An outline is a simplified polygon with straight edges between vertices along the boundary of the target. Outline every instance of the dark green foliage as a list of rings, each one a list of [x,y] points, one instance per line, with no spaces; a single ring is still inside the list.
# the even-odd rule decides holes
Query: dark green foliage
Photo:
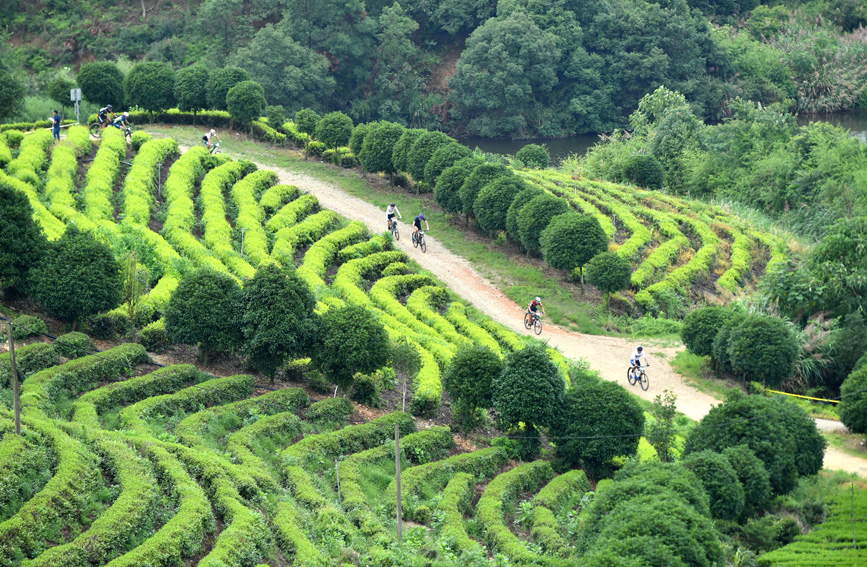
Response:
[[[641,407],[619,384],[602,380],[588,380],[574,385],[566,392],[565,401],[552,428],[552,436],[577,438],[558,441],[557,456],[571,468],[581,467],[597,478],[605,475],[610,468],[606,465],[614,456],[632,456],[637,450],[639,438],[630,434],[644,431],[644,416]],[[585,440],[580,437],[599,437]]]
[[[588,281],[603,293],[610,294],[626,289],[629,285],[632,271],[629,261],[614,252],[602,252],[590,260],[586,267],[586,276]]]
[[[48,343],[36,343],[24,346],[16,345],[16,369],[18,373],[18,379],[22,382],[31,375],[50,367],[60,364],[60,360],[52,344]],[[0,353],[0,388],[10,388],[12,374],[10,358],[8,352]]]
[[[731,331],[728,342],[728,353],[731,366],[749,380],[763,381],[764,386],[774,388],[792,375],[799,350],[797,339],[790,327],[784,320],[774,316],[753,315],[748,317]]]
[[[695,473],[709,497],[711,514],[715,519],[736,520],[744,510],[744,495],[743,488],[734,469],[725,456],[709,449],[697,452],[691,453],[683,459],[682,463],[688,469]]]
[[[313,136],[320,118],[319,114],[315,111],[309,108],[304,108],[296,111],[294,121],[299,131]]]
[[[856,312],[848,315],[843,319],[840,327],[833,335],[829,347],[833,353],[834,369],[826,375],[825,384],[832,391],[838,391],[847,376],[856,369],[857,362],[867,351],[867,324],[861,314]]]
[[[517,225],[521,243],[524,249],[532,253],[539,252],[541,244],[539,240],[543,232],[554,217],[571,211],[570,207],[565,200],[546,193],[534,198],[519,211],[517,218]]]
[[[797,519],[790,517],[782,517],[777,515],[769,514],[760,518],[750,520],[741,528],[738,539],[744,543],[751,549],[759,553],[768,552],[793,542],[795,538],[802,535],[800,525]],[[802,558],[800,565],[809,565],[809,556]],[[815,546],[821,549],[820,545]]]
[[[405,129],[402,125],[389,122],[380,122],[364,135],[361,152],[356,154],[359,158],[364,169],[369,172],[382,172],[392,176],[397,171],[392,162],[392,157],[395,145],[401,137]]]
[[[76,87],[75,82],[59,76],[48,85],[48,93],[51,99],[56,102],[61,106],[72,106],[73,104],[70,97],[70,90]]]
[[[177,71],[175,80],[174,93],[178,107],[181,111],[190,112],[197,112],[208,108],[208,92],[207,88],[209,80],[209,71],[207,67],[201,64],[196,64]]]
[[[499,378],[503,368],[503,362],[493,351],[481,345],[462,349],[453,357],[443,377],[443,383],[451,396],[455,406],[457,421],[466,427],[471,428],[477,408],[489,408],[492,404],[492,383]]]
[[[241,329],[244,337],[243,349],[255,369],[272,378],[277,370],[291,358],[301,356],[315,340],[319,327],[319,318],[313,311],[316,301],[307,284],[298,278],[293,271],[274,265],[267,265],[260,268],[243,289]]]
[[[4,68],[0,67],[0,121],[4,122],[8,121],[23,110],[25,90],[24,85],[7,70]]]
[[[475,157],[468,157],[460,160],[453,165],[445,169],[440,175],[437,180],[434,192],[434,197],[436,201],[444,211],[451,213],[457,213],[461,211],[463,207],[460,195],[460,189],[466,179],[479,164],[483,163]]]
[[[26,195],[0,181],[0,216],[3,220],[0,224],[0,242],[4,243],[0,249],[0,288],[5,290],[14,289],[27,289],[29,274],[32,267],[37,264],[46,250],[48,243],[40,228],[33,219],[33,212]]]
[[[125,100],[130,105],[138,106],[151,112],[163,110],[174,107],[176,103],[175,94],[175,73],[170,64],[159,62],[143,62],[135,65],[126,77],[124,81]]]
[[[353,128],[353,123],[351,118],[342,112],[333,112],[323,116],[317,124],[315,135],[316,139],[325,144],[327,148],[335,148],[347,145],[351,136]]]
[[[516,159],[520,161],[525,167],[533,169],[544,169],[549,167],[550,163],[550,155],[547,149],[544,145],[532,144],[527,144],[520,149],[516,154]]]
[[[695,354],[702,356],[712,355],[713,349],[713,342],[720,329],[732,316],[733,312],[729,309],[722,307],[707,307],[697,309],[691,312],[684,318],[681,333],[681,338],[688,349]]]
[[[207,84],[207,95],[208,107],[215,110],[228,110],[226,98],[229,90],[239,83],[250,80],[250,75],[246,70],[236,67],[227,67],[222,69],[215,69],[210,72],[209,78]]]
[[[114,308],[120,303],[123,285],[119,266],[110,249],[88,233],[80,232],[71,224],[60,239],[49,245],[48,252],[33,271],[33,297],[43,305],[48,313],[56,317],[75,322],[79,318]]]
[[[608,246],[608,239],[596,218],[592,216],[571,211],[566,213],[553,217],[547,227],[540,233],[539,242],[546,261],[552,267],[570,272],[576,267],[583,270],[583,266],[597,255],[607,250]]]
[[[90,338],[85,334],[78,332],[72,332],[61,335],[54,341],[53,346],[58,355],[68,359],[73,359],[92,354],[96,352],[96,347]]]
[[[206,359],[211,352],[223,352],[230,351],[240,346],[242,338],[241,328],[238,323],[241,313],[242,290],[236,281],[229,275],[209,270],[199,270],[183,279],[173,293],[165,312],[166,333],[173,342],[199,346],[203,349]]]
[[[495,179],[482,188],[477,195],[473,208],[473,212],[481,230],[492,232],[505,230],[507,212],[516,195],[527,188],[527,184],[520,178],[516,176],[504,176]]]
[[[408,163],[410,151],[412,146],[419,137],[427,132],[422,129],[406,129],[396,143],[394,144],[392,158],[392,164],[395,170],[399,172],[408,172]]]
[[[417,138],[410,148],[407,160],[407,171],[413,178],[417,182],[427,182],[425,175],[425,169],[434,152],[441,147],[454,142],[454,139],[441,132],[431,131],[423,134]]]
[[[24,315],[18,315],[12,320],[13,326],[13,336],[14,340],[19,341],[31,336],[35,336],[41,333],[49,333],[46,324],[41,318],[36,316]],[[6,342],[7,338],[7,328],[4,322],[0,328],[0,341]]]
[[[646,154],[637,154],[630,157],[626,162],[624,166],[624,176],[628,182],[643,188],[650,189],[661,189],[663,184],[664,176],[664,171],[662,165],[655,156]]]
[[[732,332],[746,317],[744,314],[735,311],[728,320],[723,323],[713,340],[712,349],[712,358],[718,370],[726,372],[731,372],[732,368],[728,351],[729,342]]]
[[[249,124],[253,121],[261,117],[266,105],[263,87],[254,81],[244,81],[237,84],[230,89],[226,96],[226,102],[228,110],[233,119],[245,124]]]
[[[350,149],[355,156],[360,156],[363,146],[364,140],[367,134],[378,126],[378,123],[372,122],[374,123],[369,123],[359,124],[354,128],[350,137],[348,145]]]
[[[722,452],[732,466],[741,484],[744,494],[744,516],[755,515],[764,510],[771,494],[769,475],[762,462],[748,446],[744,445],[726,447]]]
[[[371,376],[359,373],[355,375],[352,386],[351,399],[363,405],[374,407],[379,407],[382,402],[378,388],[375,382]]]
[[[534,186],[530,186],[515,196],[507,211],[506,220],[506,232],[509,238],[520,245],[520,232],[518,226],[518,215],[523,207],[536,197],[546,193],[541,188]]]
[[[851,373],[843,383],[841,389],[841,402],[838,407],[840,419],[847,428],[854,433],[867,434],[867,364]]]
[[[270,126],[275,129],[282,129],[283,124],[286,122],[286,117],[284,109],[280,104],[275,106],[267,106],[265,110],[265,115]]]
[[[434,151],[426,165],[424,171],[424,181],[429,187],[434,188],[441,173],[446,169],[459,161],[472,155],[472,151],[467,147],[459,143],[455,142],[441,145]]]
[[[350,306],[339,309],[331,309],[323,314],[318,343],[311,354],[313,362],[339,386],[345,388],[352,384],[353,375],[357,372],[368,374],[389,363],[390,344],[388,336],[383,326],[372,312],[360,306]]]
[[[771,399],[763,396],[746,396],[737,391],[732,391],[724,404],[716,405],[701,421],[699,426],[691,432],[687,439],[684,455],[707,449],[720,452],[727,448],[742,445],[748,446],[762,462],[768,472],[773,494],[785,494],[793,489],[799,472],[799,462],[803,460],[807,470],[814,470],[817,460],[820,465],[824,451],[824,441],[815,429],[815,424],[797,405],[780,398]],[[799,412],[808,422],[797,417]]]
[[[107,61],[100,61],[91,63],[83,63],[75,80],[82,90],[82,95],[85,100],[101,107],[109,104],[118,109],[124,104],[124,76],[114,63]]]
[[[459,193],[462,203],[462,207],[461,211],[466,215],[473,215],[473,208],[477,197],[482,188],[498,178],[508,176],[514,176],[512,170],[505,165],[500,163],[492,163],[486,162],[477,166],[465,181],[461,187]]]
[[[340,422],[344,420],[355,411],[354,405],[346,398],[339,397],[337,398],[327,398],[311,405],[304,415],[306,421],[314,422]]]

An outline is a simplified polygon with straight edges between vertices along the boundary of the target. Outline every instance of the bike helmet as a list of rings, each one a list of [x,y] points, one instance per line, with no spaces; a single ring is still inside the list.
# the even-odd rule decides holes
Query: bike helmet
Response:
[[[394,202],[391,202],[390,205],[392,207],[396,206]]]
[[[107,110],[112,110],[112,105],[107,105]]]
[[[210,132],[211,135],[215,135],[216,133],[214,129],[211,129]]]
[[[638,352],[642,352],[643,350],[643,346],[638,346],[637,349]]]
[[[129,116],[129,112],[124,112],[123,116],[126,118],[130,117]]]
[[[535,296],[535,301],[538,302],[542,301],[539,299],[541,298],[537,296],[536,298]]]
[[[424,215],[421,212],[419,215],[419,219],[422,220],[426,220]]]

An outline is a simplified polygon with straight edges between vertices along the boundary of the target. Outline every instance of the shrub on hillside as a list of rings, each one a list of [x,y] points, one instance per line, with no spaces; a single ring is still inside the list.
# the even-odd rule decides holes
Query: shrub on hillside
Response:
[[[506,220],[506,232],[508,237],[516,243],[520,244],[520,233],[518,227],[518,217],[520,210],[534,198],[545,193],[542,189],[536,186],[530,186],[515,196],[507,211]]]
[[[24,97],[26,92],[24,84],[4,67],[0,67],[0,122],[4,122],[21,113],[24,108]]]
[[[207,86],[209,79],[209,70],[205,65],[196,64],[177,71],[175,81],[174,94],[179,110],[186,112],[198,112],[209,108]]]
[[[370,122],[368,123],[358,124],[353,130],[349,140],[348,145],[353,154],[357,156],[360,156],[363,146],[364,139],[368,133],[374,130],[379,126],[379,122]]]
[[[78,332],[72,332],[61,335],[54,341],[53,346],[58,355],[71,360],[92,354],[97,351],[96,347],[91,339],[85,334]]]
[[[40,318],[36,316],[26,315],[18,315],[12,320],[13,328],[13,340],[20,341],[31,336],[48,333],[46,323]],[[7,327],[3,323],[0,327],[0,341],[7,341]]]
[[[434,188],[441,173],[446,169],[461,160],[472,155],[472,151],[467,147],[462,144],[453,141],[440,146],[433,152],[424,169],[424,181],[430,188]]]
[[[410,151],[413,145],[418,138],[428,131],[421,129],[405,129],[393,148],[392,160],[392,164],[396,171],[401,172],[408,172],[408,163]]]
[[[33,211],[26,195],[9,185],[0,182],[0,216],[3,220],[0,224],[0,260],[0,289],[7,290],[19,289],[25,290],[29,287],[31,270],[40,260],[47,249],[48,243],[39,226],[33,218]]]
[[[763,511],[771,495],[771,489],[769,475],[763,463],[747,445],[739,445],[725,448],[722,452],[732,466],[741,484],[744,494],[744,516],[750,516],[755,515]]]
[[[483,346],[474,346],[459,350],[452,359],[443,377],[443,383],[454,401],[456,421],[466,429],[471,429],[475,421],[476,408],[489,408],[492,404],[492,383],[499,378],[503,368],[503,362],[493,351]]]
[[[664,181],[664,171],[662,165],[655,156],[646,154],[636,154],[627,159],[624,168],[624,175],[628,182],[643,188],[652,189],[661,189]]]
[[[622,257],[615,252],[602,252],[591,259],[586,265],[586,275],[588,282],[605,294],[611,294],[625,289],[629,286],[631,274],[631,266],[628,260]]]
[[[525,250],[534,253],[539,251],[541,245],[539,240],[542,233],[554,217],[572,211],[570,207],[564,199],[545,193],[534,198],[518,212],[517,225],[521,244]]]
[[[284,123],[286,123],[286,117],[284,107],[281,105],[275,105],[265,107],[265,116],[267,119],[268,125],[275,129],[281,129]]]
[[[327,148],[335,148],[347,145],[351,136],[354,127],[352,119],[342,112],[332,112],[323,116],[317,123],[315,134],[315,138],[319,141],[325,144]]]
[[[402,125],[389,122],[382,122],[373,127],[365,134],[360,152],[358,156],[363,168],[369,172],[381,172],[391,176],[397,171],[392,162],[392,157],[395,145],[401,137],[405,129]]]
[[[440,175],[437,180],[434,191],[434,197],[436,201],[444,211],[451,213],[457,213],[461,211],[463,206],[459,192],[461,187],[466,179],[475,168],[482,163],[478,158],[471,156],[460,160],[453,165],[445,169]]]
[[[108,246],[99,242],[90,233],[82,232],[70,224],[61,238],[49,246],[47,254],[33,271],[33,298],[43,304],[47,312],[53,316],[73,322],[74,328],[78,319],[116,307],[121,301],[123,284],[119,266]]]
[[[296,112],[294,119],[298,131],[312,136],[315,132],[316,128],[321,117],[317,112],[309,108],[304,108]]]
[[[170,64],[161,62],[148,61],[136,64],[129,73],[124,80],[125,100],[128,105],[138,106],[151,112],[173,108],[176,104],[175,93],[175,72]]]
[[[417,183],[425,183],[425,169],[432,156],[438,148],[457,142],[452,138],[443,132],[435,131],[428,131],[417,138],[411,147],[407,158],[408,172]]]
[[[740,373],[748,380],[760,381],[767,387],[775,387],[790,377],[794,371],[800,347],[796,336],[787,323],[778,317],[759,315],[747,316],[737,327],[731,330],[728,342],[728,352],[730,364],[734,370]]]
[[[570,272],[575,268],[579,268],[583,284],[583,266],[597,255],[607,250],[608,246],[608,239],[596,218],[592,216],[571,211],[554,217],[540,235],[539,242],[546,261],[552,267]]]
[[[342,308],[329,310],[323,315],[317,345],[313,348],[312,357],[313,363],[332,379],[339,386],[345,389],[350,387],[355,373],[370,374],[389,363],[390,342],[386,330],[374,314],[361,306],[350,306]]]
[[[114,63],[106,61],[82,64],[76,79],[77,83],[81,89],[83,98],[89,102],[102,106],[110,104],[116,109],[120,109],[124,102],[124,76]]]
[[[462,211],[465,215],[472,216],[474,212],[473,208],[477,197],[482,188],[496,179],[500,177],[513,176],[512,170],[505,165],[500,163],[485,162],[476,167],[462,185],[459,192],[462,204]]]
[[[503,176],[495,179],[480,190],[474,204],[473,211],[481,230],[489,232],[504,231],[506,227],[506,215],[511,204],[517,194],[526,189],[527,185],[523,180],[516,176]]]
[[[550,164],[550,155],[547,149],[544,145],[532,144],[527,144],[520,149],[516,154],[516,159],[522,163],[525,167],[533,169],[546,169]]]
[[[681,330],[681,338],[688,349],[695,354],[701,356],[711,355],[713,351],[713,342],[720,329],[733,315],[732,310],[722,307],[706,307],[693,310],[684,318]]]
[[[173,293],[165,310],[165,325],[168,336],[173,342],[199,346],[204,356],[206,365],[209,356],[214,353],[231,351],[241,344],[242,335],[238,321],[240,316],[241,288],[231,276],[218,272],[205,269],[194,272],[183,279]]]
[[[72,104],[70,98],[70,91],[76,87],[76,83],[62,76],[58,76],[48,84],[48,93],[50,98],[59,105],[63,107],[69,106]]]
[[[732,372],[732,368],[728,350],[729,342],[732,332],[746,317],[743,313],[734,312],[729,319],[723,323],[713,340],[712,349],[712,358],[717,369],[724,372]]]
[[[16,345],[16,367],[19,383],[21,383],[33,374],[61,363],[61,361],[52,345],[48,343],[36,343],[24,346]],[[10,388],[12,375],[11,363],[8,352],[0,355],[0,388]]]
[[[558,442],[556,455],[570,468],[582,467],[597,478],[605,476],[609,469],[608,463],[614,456],[630,456],[636,454],[639,438],[630,434],[643,431],[645,415],[636,400],[618,384],[601,380],[587,380],[574,385],[566,392],[565,401],[552,430],[552,435],[560,437],[573,438]]]
[[[263,87],[258,83],[254,81],[244,81],[237,84],[230,89],[226,96],[226,104],[229,112],[233,119],[243,124],[248,125],[261,116],[266,106],[266,102]]]
[[[692,453],[685,457],[682,462],[685,467],[695,473],[709,497],[711,514],[715,519],[736,520],[744,510],[744,495],[743,488],[732,466],[724,455],[710,450],[705,450]]]
[[[215,69],[210,72],[207,84],[207,95],[208,107],[215,110],[228,110],[226,98],[229,90],[239,83],[251,80],[247,71],[237,67],[227,67],[220,69]]]
[[[841,402],[838,409],[841,421],[851,432],[859,434],[867,434],[867,364],[851,373],[843,383],[841,390]]]

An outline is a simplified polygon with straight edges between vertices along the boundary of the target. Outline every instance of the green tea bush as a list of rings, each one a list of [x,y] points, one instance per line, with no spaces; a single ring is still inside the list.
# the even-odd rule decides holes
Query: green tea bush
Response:
[[[540,241],[541,234],[547,227],[553,218],[564,213],[570,212],[571,208],[565,200],[546,193],[533,198],[521,209],[517,216],[517,227],[520,238],[520,242],[524,249],[532,253],[538,252],[541,246]]]
[[[469,156],[460,160],[443,170],[437,179],[434,191],[434,197],[436,201],[444,211],[451,213],[456,213],[461,212],[463,205],[460,195],[460,189],[466,179],[478,165],[482,163],[479,159],[473,156]]]
[[[628,182],[643,188],[661,190],[664,179],[664,170],[662,165],[656,157],[652,155],[642,154],[636,154],[627,159],[624,168],[624,174]]]
[[[473,206],[473,212],[481,230],[491,233],[506,230],[506,218],[508,210],[516,195],[528,187],[523,180],[516,176],[505,176],[496,179],[483,187],[479,192]]]
[[[73,332],[61,335],[54,341],[53,346],[58,355],[70,360],[95,353],[97,350],[92,340],[85,334],[78,332]]]
[[[570,272],[577,267],[583,279],[583,266],[597,255],[607,250],[608,246],[608,239],[595,217],[574,212],[554,216],[539,236],[539,244],[544,255],[545,261],[552,267]]]
[[[586,265],[586,275],[588,282],[604,293],[611,294],[626,289],[629,285],[632,271],[629,261],[615,252],[602,252],[591,259]]]
[[[710,450],[704,450],[697,452],[691,453],[684,458],[682,462],[685,467],[696,474],[709,497],[711,514],[715,519],[730,520],[736,520],[744,510],[744,495],[743,488],[734,469],[724,455]]]
[[[134,131],[131,137],[130,144],[131,149],[133,152],[137,152],[140,150],[141,146],[150,141],[152,138],[148,133],[140,130]]]
[[[19,381],[22,382],[35,373],[60,363],[60,359],[52,345],[48,343],[35,343],[30,345],[16,346],[15,352],[16,358],[16,366]],[[0,353],[0,388],[6,388],[10,387],[12,375],[11,362],[9,352]]]
[[[732,316],[733,312],[729,309],[722,307],[706,307],[693,310],[684,318],[681,333],[681,338],[688,349],[695,354],[702,356],[712,355],[713,350],[713,342],[720,329]]]
[[[525,167],[533,169],[545,169],[549,167],[550,163],[550,155],[547,149],[544,145],[532,144],[527,144],[520,149],[516,154],[516,159],[522,163]]]
[[[460,188],[459,193],[462,205],[461,211],[466,215],[474,215],[474,206],[477,196],[484,186],[501,177],[514,175],[511,169],[504,165],[499,163],[486,163],[479,164],[466,179]]]
[[[324,144],[326,148],[335,148],[347,145],[349,141],[354,127],[352,119],[342,112],[332,112],[323,116],[317,123],[315,134],[315,138]]]
[[[326,143],[315,140],[310,142],[307,146],[307,153],[312,156],[316,157],[320,157],[327,149]]]
[[[139,343],[146,348],[147,351],[158,353],[165,351],[172,343],[166,331],[165,318],[161,318],[156,321],[151,322],[142,329],[139,335]]]
[[[49,333],[46,324],[40,317],[28,315],[18,315],[12,320],[13,330],[13,337],[16,341],[20,341],[28,337]],[[4,324],[0,331],[0,341],[7,341],[7,328]]]
[[[307,410],[304,416],[307,421],[314,422],[342,422],[356,410],[351,401],[346,398],[327,398],[311,405]]]

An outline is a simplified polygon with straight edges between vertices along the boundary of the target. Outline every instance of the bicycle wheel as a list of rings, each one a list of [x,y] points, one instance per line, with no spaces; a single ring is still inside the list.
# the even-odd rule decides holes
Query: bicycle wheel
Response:
[[[413,233],[412,238],[413,247],[418,247],[419,244],[418,239],[417,233]]]
[[[526,312],[524,319],[524,325],[526,329],[530,329],[531,323],[530,314]]]
[[[393,224],[392,229],[393,235],[395,240],[399,240],[399,231],[397,225],[395,224],[397,223]]]
[[[426,245],[425,240],[423,235],[421,235],[419,239],[419,245],[423,253],[427,252],[426,251]]]
[[[640,385],[642,389],[642,390],[647,391],[649,386],[649,379],[645,372],[642,370],[640,373],[639,377]]]
[[[89,126],[89,131],[90,135],[96,138],[100,138],[101,134],[101,126],[97,121]]]
[[[536,335],[540,335],[542,331],[542,324],[540,319],[536,317],[534,324],[534,331]]]
[[[636,381],[636,378],[634,374],[634,369],[630,366],[627,370],[627,379],[630,385],[634,385]]]

